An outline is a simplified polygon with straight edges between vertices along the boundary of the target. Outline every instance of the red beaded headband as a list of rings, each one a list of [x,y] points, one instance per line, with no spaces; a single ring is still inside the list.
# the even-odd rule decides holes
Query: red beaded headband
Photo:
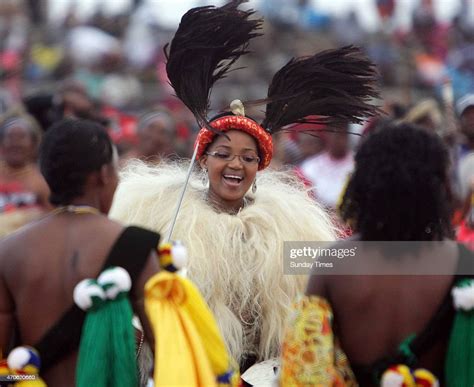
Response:
[[[253,120],[243,116],[238,116],[230,115],[221,117],[211,122],[210,125],[215,129],[219,131],[224,132],[231,130],[240,130],[248,134],[257,140],[259,150],[259,154],[261,158],[258,169],[261,170],[265,169],[270,163],[273,153],[273,144],[271,134]],[[204,153],[208,146],[214,139],[217,134],[206,128],[202,128],[197,136],[195,146],[199,147],[195,158],[199,159]]]

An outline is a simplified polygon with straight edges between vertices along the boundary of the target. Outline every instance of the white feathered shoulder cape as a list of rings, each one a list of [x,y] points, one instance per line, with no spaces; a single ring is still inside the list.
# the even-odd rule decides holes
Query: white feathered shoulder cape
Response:
[[[304,291],[305,279],[297,276],[283,275],[283,241],[334,241],[334,229],[326,213],[308,196],[307,191],[299,180],[288,173],[265,171],[257,175],[257,194],[249,194],[249,203],[236,216],[217,212],[206,201],[206,190],[198,173],[191,177],[173,234],[172,239],[182,241],[188,249],[188,276],[195,282],[214,313],[229,350],[238,362],[244,357],[255,355],[259,361],[278,356],[288,310],[296,296]],[[162,164],[156,167],[149,167],[142,163],[133,163],[122,173],[121,181],[109,216],[122,222],[145,227],[166,235],[185,179],[186,166],[177,164]]]

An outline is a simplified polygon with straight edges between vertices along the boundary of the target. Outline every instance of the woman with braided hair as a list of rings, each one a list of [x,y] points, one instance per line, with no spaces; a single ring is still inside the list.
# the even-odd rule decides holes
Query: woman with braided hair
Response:
[[[336,242],[334,248],[358,248],[354,260],[345,261],[341,275],[326,276],[315,270],[309,281],[306,296],[296,303],[283,346],[282,385],[301,386],[313,385],[378,386],[465,386],[473,384],[472,359],[473,354],[472,337],[474,330],[474,256],[465,246],[454,243],[450,214],[451,196],[448,171],[449,159],[447,150],[438,136],[414,125],[389,123],[378,128],[363,141],[355,157],[355,170],[349,182],[340,207],[342,218],[351,224],[355,234],[350,240]]]
[[[153,232],[135,227],[125,227],[107,217],[118,182],[118,157],[111,140],[103,127],[93,122],[80,120],[63,120],[52,126],[47,132],[41,145],[40,160],[41,171],[51,191],[50,201],[56,208],[46,216],[22,228],[0,242],[0,373],[29,372],[22,356],[11,362],[15,357],[11,350],[8,362],[10,370],[5,371],[2,358],[7,356],[12,347],[19,345],[33,346],[38,351],[41,364],[34,362],[35,371],[41,375],[49,386],[76,386],[76,367],[85,312],[74,304],[75,285],[85,278],[94,278],[104,269],[111,266],[123,266],[129,273],[133,287],[130,292],[130,300],[144,328],[147,340],[154,341],[143,304],[145,282],[160,270],[154,250],[161,236]],[[136,363],[119,364],[125,371],[130,370],[135,373]],[[95,347],[108,338],[104,331],[102,336],[93,337]],[[97,375],[94,386],[102,386]],[[128,355],[135,359],[134,349]],[[100,370],[102,376],[106,371]]]
[[[266,104],[265,119],[260,123],[245,115],[245,104],[237,100],[232,102],[229,110],[211,119],[207,118],[210,91],[214,83],[225,76],[231,66],[241,55],[246,54],[249,40],[257,36],[263,20],[250,18],[255,12],[238,10],[241,0],[234,0],[221,7],[201,7],[192,9],[184,15],[167,53],[167,74],[176,94],[194,114],[201,128],[195,143],[195,152],[201,171],[187,176],[184,166],[179,164],[161,164],[155,168],[139,163],[131,164],[123,174],[110,216],[125,222],[145,226],[183,241],[189,250],[188,275],[199,287],[215,316],[230,352],[243,371],[256,362],[270,359],[279,355],[284,324],[291,301],[302,292],[305,280],[299,276],[283,276],[283,242],[293,240],[334,240],[335,231],[326,213],[311,199],[302,183],[294,176],[287,173],[268,171],[273,151],[272,135],[287,128],[292,124],[311,121],[305,117],[317,115],[322,122],[335,126],[348,122],[358,122],[377,111],[368,102],[376,93],[374,68],[358,49],[351,47],[326,51],[309,57],[293,59],[274,76],[265,99],[256,103]],[[174,227],[173,211],[188,177],[189,183]]]

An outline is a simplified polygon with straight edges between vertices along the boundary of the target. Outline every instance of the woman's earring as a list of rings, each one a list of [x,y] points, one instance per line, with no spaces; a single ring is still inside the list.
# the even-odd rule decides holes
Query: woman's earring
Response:
[[[208,185],[209,180],[208,177],[208,171],[207,169],[203,169],[202,177],[201,180],[202,178],[202,183],[204,187],[207,187]]]
[[[257,190],[257,186],[256,179],[255,179],[252,186],[252,193],[255,194]]]

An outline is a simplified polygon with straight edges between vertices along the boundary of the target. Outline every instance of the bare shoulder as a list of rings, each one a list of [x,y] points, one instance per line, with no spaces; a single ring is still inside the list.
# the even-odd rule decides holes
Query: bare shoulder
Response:
[[[102,225],[115,231],[119,231],[124,229],[125,227],[123,224],[115,220],[111,219],[108,217],[105,216],[101,218],[102,222],[103,222]]]
[[[39,192],[49,192],[49,188],[47,183],[40,171],[38,167],[35,166],[31,173],[30,178],[31,183],[34,189]]]
[[[31,243],[31,236],[37,231],[35,231],[39,226],[34,222],[23,227],[11,234],[7,236],[0,239],[0,271],[4,272],[4,267],[11,267],[15,265],[13,263],[18,261],[17,257],[24,255],[26,250]]]
[[[99,220],[96,221],[94,229],[91,229],[90,232],[92,234],[99,232],[101,236],[105,239],[110,240],[114,240],[122,233],[125,228],[126,227],[122,224],[103,215]]]
[[[44,178],[39,169],[37,165],[32,165],[28,172],[24,177],[25,183],[27,183],[30,185],[35,187],[40,186],[47,185]]]
[[[322,297],[329,298],[332,291],[332,288],[341,286],[341,281],[344,281],[345,276],[341,275],[337,275],[337,271],[335,271],[331,274],[322,274],[318,266],[314,266],[311,273],[308,283],[308,286],[306,292],[307,295],[317,295]],[[358,236],[352,236],[351,238],[336,241],[329,246],[329,249],[340,250],[346,250],[354,247],[354,242],[358,241]],[[337,263],[342,265],[342,260]]]

